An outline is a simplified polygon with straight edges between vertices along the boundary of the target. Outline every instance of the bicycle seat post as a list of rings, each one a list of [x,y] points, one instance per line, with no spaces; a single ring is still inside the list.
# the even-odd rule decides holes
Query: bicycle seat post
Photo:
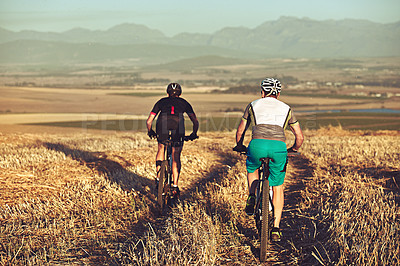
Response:
[[[272,158],[264,157],[262,158],[260,158],[261,164],[260,169],[258,170],[263,170],[264,174],[269,175],[269,163],[271,159]],[[259,175],[261,178],[261,171],[259,171]],[[267,178],[269,177],[264,175],[264,178],[269,179]]]

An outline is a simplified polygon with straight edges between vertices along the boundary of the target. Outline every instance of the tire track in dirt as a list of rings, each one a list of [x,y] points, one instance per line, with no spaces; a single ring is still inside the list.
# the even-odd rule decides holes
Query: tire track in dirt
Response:
[[[301,155],[289,156],[289,163],[288,170],[285,181],[285,203],[282,217],[281,226],[283,233],[283,242],[274,246],[274,250],[278,253],[277,255],[281,263],[286,264],[319,265],[318,261],[313,254],[318,254],[325,259],[326,251],[320,242],[326,237],[326,224],[322,224],[313,218],[311,214],[302,212],[300,206],[303,201],[303,191],[308,190],[307,184],[308,180],[312,179],[314,170],[312,164],[308,159]]]

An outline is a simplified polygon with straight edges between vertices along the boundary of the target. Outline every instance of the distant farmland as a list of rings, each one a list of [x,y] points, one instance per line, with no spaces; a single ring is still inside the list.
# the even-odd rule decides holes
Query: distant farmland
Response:
[[[323,113],[301,114],[297,116],[303,129],[317,129],[328,126],[340,126],[345,129],[366,130],[400,130],[400,118],[398,114],[388,113],[368,113],[346,112],[337,112],[333,113]],[[124,131],[146,131],[146,119],[124,119],[122,120],[103,120],[81,121],[54,122],[48,123],[37,123],[29,125],[36,125],[79,128],[90,129]],[[200,132],[219,131],[228,131],[235,130],[240,122],[242,116],[238,113],[234,114],[227,114],[224,116],[213,116],[199,117],[200,127]],[[187,119],[186,124],[187,130],[191,130],[191,123]]]

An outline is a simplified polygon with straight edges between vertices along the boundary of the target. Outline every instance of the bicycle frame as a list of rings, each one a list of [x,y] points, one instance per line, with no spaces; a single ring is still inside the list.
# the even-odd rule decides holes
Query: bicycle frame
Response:
[[[172,183],[173,185],[172,164],[172,146],[173,142],[171,138],[171,132],[170,132],[167,140],[163,142],[164,146],[164,159],[161,164],[159,178],[158,189],[157,200],[162,210],[165,206],[169,204],[169,200],[171,188]]]
[[[258,184],[256,188],[256,206],[255,204],[256,209],[254,210],[258,210],[262,205],[262,195],[263,187],[265,186],[269,186],[269,183],[268,178],[265,177],[269,175],[268,164],[269,163],[263,162],[262,163],[258,170]]]
[[[167,180],[170,185],[173,183],[172,176],[172,143],[171,136],[169,136],[169,139],[165,142],[164,147],[164,161],[166,160],[168,163],[168,180]]]
[[[270,216],[270,209],[272,206],[272,216],[274,213],[272,201],[270,194],[270,188],[268,179],[269,175],[269,164],[270,158],[263,158],[259,160],[262,162],[259,171],[259,177],[258,184],[256,188],[256,203],[254,216],[259,234],[260,240],[260,261],[265,261],[266,257],[266,252],[268,248],[269,244],[269,234],[271,227],[270,221],[273,220]]]
[[[259,168],[259,180],[258,178],[259,184],[256,189],[256,195],[257,199],[259,196],[262,200],[262,198],[261,194],[263,190],[262,186],[265,186],[267,189],[268,187],[269,195],[269,200],[270,198],[269,205],[269,211],[273,211],[272,196],[272,188],[273,187],[269,186],[269,182],[268,178],[270,173],[269,170],[269,158],[262,158],[262,163],[260,167]],[[260,195],[257,194],[257,190],[258,192]]]
[[[163,142],[164,146],[164,159],[161,164],[159,178],[158,189],[157,200],[162,210],[166,206],[172,205],[176,204],[171,200],[171,187],[174,182],[172,171],[172,164],[173,160],[172,155],[172,150],[173,142],[171,132],[169,130],[168,139]],[[193,138],[189,136],[185,136],[182,140],[183,141],[193,140]]]

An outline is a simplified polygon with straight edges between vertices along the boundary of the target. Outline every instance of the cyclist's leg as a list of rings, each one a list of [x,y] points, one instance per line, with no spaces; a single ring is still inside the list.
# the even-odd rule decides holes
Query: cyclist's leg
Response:
[[[279,186],[274,186],[272,187],[273,191],[273,196],[272,200],[274,208],[274,227],[280,228],[279,227],[283,210],[284,202],[284,195],[283,184]]]
[[[181,133],[182,130],[177,129],[172,131],[172,136],[171,136],[173,141],[172,148],[172,155],[171,153],[172,159],[172,172],[174,184],[176,186],[178,186],[178,184],[181,168],[181,154],[184,142],[183,139],[185,135],[184,131]]]
[[[266,148],[259,144],[263,141],[258,139],[254,139],[249,143],[248,148],[246,164],[247,174],[249,193],[250,194],[254,194],[257,186],[258,184],[258,169],[261,165],[260,158],[265,157],[265,149]]]
[[[157,123],[156,131],[157,135],[158,149],[156,156],[156,164],[157,178],[159,178],[159,174],[161,163],[164,159],[165,161],[164,154],[165,145],[161,143],[168,139],[168,133],[165,133],[165,130],[162,130],[162,127],[158,124]]]
[[[287,158],[286,144],[280,141],[276,141],[270,144],[271,148],[270,156],[272,159],[269,164],[270,170],[270,174],[269,178],[270,182],[270,186],[272,186],[273,190],[273,196],[272,200],[274,208],[274,227],[280,228],[279,226],[281,219],[284,203],[284,190],[283,186],[285,175],[286,168]]]
[[[258,169],[256,169],[253,173],[247,172],[247,176],[248,184],[249,194],[255,194],[257,185],[258,183]]]
[[[183,146],[180,146],[176,147],[172,147],[172,172],[174,181],[174,185],[178,186],[179,177],[181,169],[181,154]]]
[[[246,214],[251,215],[254,213],[254,209],[256,202],[256,197],[255,195],[258,184],[259,172],[258,168],[260,167],[261,163],[259,159],[261,158],[263,153],[261,148],[258,144],[259,140],[252,140],[248,146],[247,158],[246,162],[247,176],[249,195],[249,197],[247,198],[245,210]]]
[[[162,143],[158,143],[158,150],[156,156],[156,164],[157,178],[159,177],[158,174],[159,176],[159,172],[161,164],[161,163],[164,159],[164,145]]]

